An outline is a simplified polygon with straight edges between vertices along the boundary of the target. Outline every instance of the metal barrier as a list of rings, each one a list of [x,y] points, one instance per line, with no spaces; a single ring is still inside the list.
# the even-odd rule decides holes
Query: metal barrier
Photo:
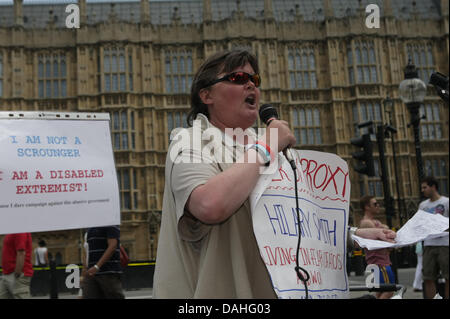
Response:
[[[78,293],[78,288],[68,288],[66,285],[66,279],[70,272],[66,272],[67,265],[56,266],[51,265],[48,267],[34,267],[34,274],[31,280],[30,292],[32,296],[37,296],[50,295],[50,298],[58,298],[58,293]],[[131,262],[124,270],[122,277],[123,290],[132,290],[146,288],[151,288],[153,285],[153,278],[155,263],[154,261]],[[78,265],[81,273],[82,265]]]
[[[407,289],[404,285],[396,284],[380,284],[379,287],[370,287],[370,288],[366,286],[351,286],[349,287],[349,291],[358,291],[377,292],[398,292],[397,296],[401,297],[397,299],[400,299],[402,298]],[[357,298],[355,299],[369,299],[368,295]],[[369,298],[373,298],[375,297],[371,297]]]

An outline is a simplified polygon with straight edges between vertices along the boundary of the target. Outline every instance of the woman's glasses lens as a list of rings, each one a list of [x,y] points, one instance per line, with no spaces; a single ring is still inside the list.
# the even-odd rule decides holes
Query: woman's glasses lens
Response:
[[[243,72],[236,72],[231,74],[230,73],[229,80],[232,82],[238,84],[244,84],[251,80],[255,85],[257,88],[260,84],[260,79],[258,74],[251,75],[247,73]]]
[[[247,83],[249,80],[253,82],[257,88],[258,87],[259,87],[261,83],[261,79],[259,75],[258,74],[254,74],[252,75],[245,72],[233,72],[221,78],[215,80],[209,83],[208,85],[204,86],[205,87],[213,85],[222,81],[229,81],[229,82],[242,85]]]
[[[230,74],[229,79],[232,82],[238,84],[246,84],[249,79],[249,75],[245,73],[239,72],[238,73],[234,73]]]

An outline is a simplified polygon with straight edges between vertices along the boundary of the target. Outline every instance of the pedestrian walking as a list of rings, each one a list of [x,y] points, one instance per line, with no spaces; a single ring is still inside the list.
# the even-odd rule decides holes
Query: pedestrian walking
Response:
[[[46,246],[46,242],[44,240],[40,240],[38,244],[38,247],[34,250],[35,258],[35,266],[40,267],[45,267],[49,265],[48,254],[48,250]]]
[[[119,226],[110,226],[108,227],[97,227],[88,229],[87,235],[88,249],[88,260],[84,267],[86,270],[82,283],[82,289],[83,299],[124,299],[121,279],[122,271],[120,263],[120,230]]]
[[[33,271],[31,259],[32,251],[32,238],[30,233],[22,233],[18,234],[9,234],[4,237],[2,251],[2,266],[3,274],[0,278],[0,299],[21,299],[30,298],[30,287],[31,279],[33,275]]]

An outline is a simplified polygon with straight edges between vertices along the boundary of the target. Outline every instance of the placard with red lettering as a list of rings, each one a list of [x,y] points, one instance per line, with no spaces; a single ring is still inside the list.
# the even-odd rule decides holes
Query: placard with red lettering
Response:
[[[0,234],[30,232],[50,231],[112,225],[120,225],[119,194],[108,120],[74,120],[10,119],[0,118]]]
[[[274,289],[279,298],[305,298],[305,287],[303,282],[298,279],[296,271],[297,249],[300,228],[301,240],[298,252],[298,264],[309,273],[308,290],[308,298],[321,299],[348,298],[348,282],[346,270],[346,246],[350,191],[349,173],[347,163],[336,155],[322,152],[292,150],[297,166],[298,204],[299,209],[297,214],[293,170],[285,159],[279,160],[279,169],[271,175],[263,175],[251,196],[251,202],[254,231],[262,258],[269,272]]]

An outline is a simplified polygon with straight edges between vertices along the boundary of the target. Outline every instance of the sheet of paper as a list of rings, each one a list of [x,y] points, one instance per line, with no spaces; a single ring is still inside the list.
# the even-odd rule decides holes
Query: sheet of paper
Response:
[[[397,233],[396,240],[395,238],[396,243],[389,243],[384,241],[365,239],[355,235],[351,236],[360,246],[369,250],[372,250],[384,248],[394,248],[406,246],[414,244],[427,238],[446,236],[448,236],[449,232],[443,232],[449,228],[449,218],[443,216],[439,214],[431,214],[421,210],[419,210]]]

